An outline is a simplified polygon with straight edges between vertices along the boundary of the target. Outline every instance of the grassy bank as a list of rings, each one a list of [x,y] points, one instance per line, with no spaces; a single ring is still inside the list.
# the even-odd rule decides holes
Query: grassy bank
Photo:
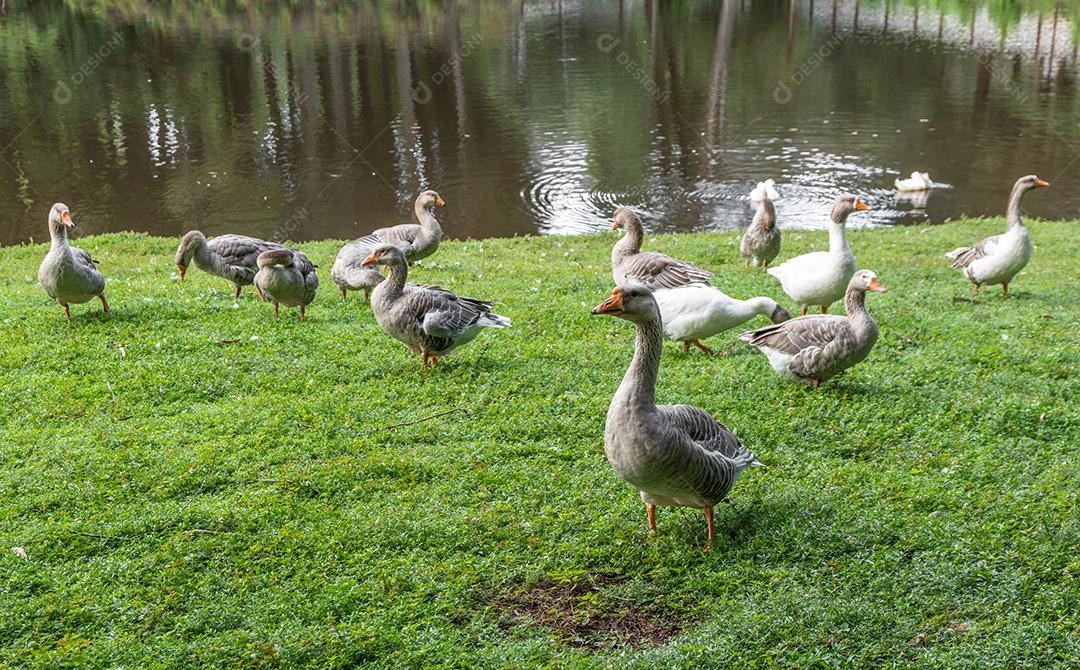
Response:
[[[104,318],[97,303],[74,307],[70,325],[35,283],[44,245],[0,249],[0,367],[0,667],[609,667],[1053,667],[1080,657],[1080,515],[1078,509],[1077,308],[1075,223],[1033,223],[1036,255],[1005,301],[996,287],[975,297],[941,253],[1002,228],[1001,220],[851,233],[860,266],[875,269],[890,292],[867,298],[882,332],[869,360],[817,392],[779,379],[729,333],[708,342],[736,354],[712,359],[668,344],[661,364],[660,401],[693,402],[728,423],[769,467],[746,475],[717,512],[718,546],[704,552],[704,520],[693,510],[660,510],[660,534],[650,538],[638,494],[613,474],[602,453],[603,414],[632,354],[631,324],[588,313],[610,290],[610,235],[446,243],[413,277],[499,302],[515,326],[487,333],[431,371],[377,328],[369,309],[354,297],[343,305],[328,277],[336,243],[301,244],[319,266],[324,285],[305,323],[291,311],[277,322],[249,288],[235,301],[228,284],[193,269],[181,284],[171,263],[176,241],[125,234],[82,239],[108,278],[112,312]],[[649,237],[647,245],[706,265],[733,296],[781,295],[776,280],[738,265],[735,233]],[[824,233],[786,234],[783,257],[825,245]]]

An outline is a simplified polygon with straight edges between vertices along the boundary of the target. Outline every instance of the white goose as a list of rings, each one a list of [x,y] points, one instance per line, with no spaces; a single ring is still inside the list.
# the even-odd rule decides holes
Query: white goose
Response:
[[[750,202],[759,203],[764,199],[773,200],[778,200],[781,196],[775,188],[775,181],[771,178],[759,183],[752,190],[749,195]]]
[[[657,290],[653,295],[659,307],[665,336],[671,340],[683,343],[686,352],[692,345],[711,355],[715,355],[711,349],[700,341],[746,322],[758,315],[767,317],[775,324],[788,320],[791,316],[785,309],[769,297],[757,297],[741,300],[730,297],[715,287],[702,283],[677,288]]]
[[[854,195],[842,195],[836,201],[832,210],[829,232],[829,251],[810,253],[798,256],[767,270],[769,274],[779,279],[785,292],[802,308],[802,315],[806,314],[808,306],[819,305],[822,313],[826,313],[829,305],[843,297],[850,279],[856,269],[855,257],[845,237],[845,223],[849,213],[871,209]]]
[[[893,181],[898,192],[915,192],[933,189],[936,185],[927,172],[912,172],[910,178],[903,179],[898,178]]]

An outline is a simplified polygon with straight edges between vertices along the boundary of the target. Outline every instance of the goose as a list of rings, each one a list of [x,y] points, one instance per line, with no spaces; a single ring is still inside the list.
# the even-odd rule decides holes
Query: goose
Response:
[[[855,257],[845,237],[845,221],[852,211],[866,211],[871,209],[854,195],[842,195],[836,201],[832,210],[829,232],[829,251],[802,254],[766,271],[779,280],[783,289],[794,302],[802,307],[802,315],[806,314],[808,306],[819,305],[823,315],[830,304],[843,297],[850,278],[856,269]]]
[[[370,247],[355,241],[343,246],[339,251],[331,270],[331,278],[339,287],[343,301],[347,299],[348,290],[357,291],[362,290],[366,301],[370,302],[370,296],[372,289],[384,280],[384,276],[375,268],[362,266],[361,262],[370,254]]]
[[[928,173],[924,172],[912,172],[910,178],[904,179],[898,178],[894,180],[894,184],[897,191],[902,192],[915,192],[933,189],[937,185],[931,179]]]
[[[878,331],[876,322],[865,308],[864,299],[866,291],[884,292],[885,288],[880,283],[875,273],[869,270],[860,270],[852,276],[845,294],[846,316],[824,314],[799,317],[782,323],[743,333],[740,338],[765,354],[775,372],[786,378],[809,384],[816,389],[824,381],[857,364],[868,355],[876,342]]]
[[[56,203],[51,208],[48,221],[51,245],[39,268],[38,280],[49,297],[57,301],[63,309],[67,320],[71,320],[69,304],[82,304],[96,297],[100,299],[105,313],[109,313],[109,306],[104,292],[105,282],[103,275],[96,267],[89,253],[82,249],[70,245],[68,239],[68,229],[75,226],[68,207],[62,203]]]
[[[282,248],[262,252],[257,259],[258,271],[253,280],[260,291],[274,306],[275,317],[278,316],[279,303],[291,307],[299,306],[299,319],[304,320],[306,306],[314,300],[319,282],[314,266],[305,254],[299,251]]]
[[[768,264],[779,255],[781,244],[781,233],[776,224],[776,215],[775,208],[771,199],[763,196],[758,202],[758,207],[751,223],[744,234],[740,244],[740,253],[747,266],[763,267],[767,268]]]
[[[745,300],[731,298],[715,287],[705,284],[693,284],[688,286],[655,291],[653,295],[659,307],[664,333],[668,339],[683,343],[684,351],[688,351],[691,345],[713,356],[715,352],[700,341],[746,322],[758,315],[766,316],[775,324],[791,319],[789,312],[769,297],[756,297]]]
[[[644,235],[641,219],[634,211],[626,207],[621,207],[614,213],[612,230],[625,229],[626,234],[614,245],[611,258],[613,278],[617,286],[632,281],[642,284],[652,289],[669,288],[707,281],[714,276],[711,272],[702,269],[690,263],[655,252],[644,252],[640,250]]]
[[[339,251],[331,271],[331,277],[340,288],[343,300],[347,299],[347,290],[363,290],[366,300],[370,301],[371,290],[383,280],[383,275],[375,268],[361,266],[362,261],[369,256],[373,249],[382,244],[395,244],[401,248],[410,264],[435,253],[443,236],[441,227],[433,212],[435,206],[445,206],[445,202],[435,190],[425,190],[414,200],[414,213],[420,224],[404,224],[378,229],[343,246]]]
[[[377,264],[388,267],[387,279],[375,287],[371,296],[371,306],[380,327],[391,336],[405,344],[412,352],[422,354],[422,364],[434,366],[438,358],[473,340],[485,327],[504,328],[511,325],[511,319],[491,312],[492,303],[460,296],[438,286],[407,284],[408,262],[400,246],[384,244],[377,247],[362,262],[363,266]]]
[[[209,274],[226,279],[235,285],[235,297],[239,297],[243,286],[251,285],[258,270],[257,259],[264,251],[285,249],[282,245],[249,236],[230,234],[218,236],[209,241],[201,231],[191,230],[183,236],[175,255],[175,261],[181,280],[185,278],[187,270],[192,264]]]
[[[758,203],[764,199],[777,200],[781,197],[775,187],[775,181],[770,178],[762,182],[758,182],[754,189],[749,193],[749,198],[753,203]]]
[[[1007,227],[1004,233],[988,237],[969,247],[959,247],[945,255],[953,261],[951,268],[961,268],[973,285],[973,292],[977,292],[981,285],[1003,285],[1003,297],[1008,297],[1008,284],[1028,264],[1032,251],[1032,240],[1028,230],[1021,220],[1020,205],[1023,195],[1029,190],[1048,187],[1050,183],[1032,174],[1017,180],[1012,189],[1007,208]]]
[[[656,405],[655,395],[662,345],[661,313],[653,294],[647,287],[634,284],[615,288],[609,298],[593,309],[592,313],[616,316],[635,323],[636,333],[633,359],[607,411],[604,439],[605,455],[617,474],[638,490],[645,505],[650,530],[656,533],[655,506],[686,506],[705,510],[708,542],[714,543],[713,507],[725,498],[745,468],[761,465],[747,447],[723,425],[703,410],[690,405]]]

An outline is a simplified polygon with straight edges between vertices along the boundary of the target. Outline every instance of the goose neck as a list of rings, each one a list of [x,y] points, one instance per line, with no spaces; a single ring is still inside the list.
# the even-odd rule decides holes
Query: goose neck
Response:
[[[660,358],[662,351],[662,328],[658,315],[636,322],[635,345],[634,356],[619,388],[618,393],[626,402],[640,408],[652,408],[655,404],[655,394]]]
[[[1018,184],[1014,186],[1010,196],[1007,209],[1007,229],[1011,230],[1024,227],[1022,220],[1020,211],[1022,198],[1027,189],[1024,185]]]

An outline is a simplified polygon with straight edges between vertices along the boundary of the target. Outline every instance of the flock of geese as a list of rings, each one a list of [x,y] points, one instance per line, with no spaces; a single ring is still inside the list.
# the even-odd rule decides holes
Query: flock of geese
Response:
[[[871,209],[854,195],[840,195],[831,211],[828,250],[800,255],[769,269],[782,250],[773,201],[777,196],[772,181],[760,183],[750,195],[757,211],[741,242],[740,253],[746,264],[766,268],[803,314],[795,319],[772,298],[733,299],[711,284],[714,274],[696,265],[658,252],[641,250],[644,234],[641,218],[626,206],[615,211],[612,228],[626,231],[612,250],[611,263],[615,289],[592,312],[632,321],[636,329],[634,356],[607,412],[604,442],[606,455],[617,474],[640,491],[653,532],[656,506],[687,506],[705,510],[709,543],[714,542],[713,506],[724,499],[744,469],[761,464],[733,433],[702,409],[688,405],[656,405],[655,390],[664,337],[712,353],[702,340],[763,315],[773,324],[741,334],[740,338],[763,353],[777,375],[816,387],[866,358],[875,344],[879,328],[864,304],[865,293],[885,291],[874,271],[859,268],[844,232],[850,214]],[[474,339],[484,328],[507,328],[511,320],[493,312],[491,302],[460,296],[439,286],[408,283],[409,265],[436,252],[443,234],[433,208],[445,205],[438,193],[428,190],[419,195],[413,207],[418,223],[378,229],[341,247],[330,275],[346,300],[349,291],[364,291],[379,326],[429,364]],[[208,240],[200,231],[184,234],[174,258],[182,281],[190,265],[233,283],[238,297],[243,286],[254,284],[262,300],[297,308],[302,320],[320,285],[313,263],[300,251],[252,237],[228,234]],[[1033,242],[1020,217],[1020,201],[1025,192],[1050,185],[1032,174],[1018,179],[1009,196],[1006,231],[946,254],[978,290],[981,285],[1001,285],[1007,298],[1009,284],[1030,259]],[[70,321],[69,306],[100,298],[104,312],[109,312],[103,276],[88,252],[70,245],[67,231],[75,225],[67,206],[57,202],[48,214],[51,246],[40,267],[39,280],[47,295],[59,303]],[[827,314],[828,307],[843,298],[845,316]],[[822,314],[807,315],[808,308],[817,306]]]

